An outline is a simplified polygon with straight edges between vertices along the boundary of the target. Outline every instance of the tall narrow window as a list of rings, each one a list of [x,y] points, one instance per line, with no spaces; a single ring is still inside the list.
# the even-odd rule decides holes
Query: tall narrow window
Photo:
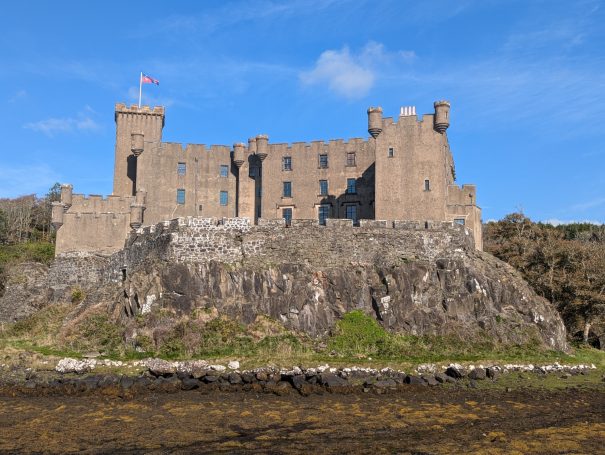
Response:
[[[346,211],[345,216],[347,219],[351,219],[355,223],[357,223],[357,206],[355,205],[346,205],[345,207]]]
[[[220,165],[220,177],[228,177],[229,171],[229,166],[227,165]]]
[[[430,181],[429,179],[425,179],[424,182],[424,191],[430,191]]]
[[[283,208],[282,211],[282,218],[284,218],[286,225],[289,226],[291,225],[292,215],[292,208]]]
[[[329,216],[330,205],[320,205],[318,208],[318,217],[319,223],[320,225],[324,225],[326,224],[326,220]]]
[[[346,193],[349,194],[355,194],[356,192],[356,179],[354,178],[348,178],[347,181],[347,186]]]
[[[185,189],[177,189],[177,204],[185,204]]]
[[[320,180],[319,183],[319,193],[321,196],[325,196],[328,195],[328,180]]]
[[[228,204],[228,192],[226,191],[220,191],[220,205],[223,206],[227,206]]]
[[[328,155],[326,154],[320,154],[319,157],[319,168],[324,169],[328,168]]]
[[[283,182],[283,197],[288,198],[292,197],[292,187],[291,182],[287,181],[288,182]]]
[[[389,147],[388,150],[388,157],[394,157],[394,149],[393,147]]]
[[[287,171],[291,171],[292,169],[292,160],[290,156],[284,156],[282,159],[282,170]]]
[[[348,151],[347,156],[346,166],[356,166],[356,156],[355,152],[349,152]]]
[[[186,173],[186,163],[182,162],[179,162],[177,166],[177,174],[180,176],[184,176]]]

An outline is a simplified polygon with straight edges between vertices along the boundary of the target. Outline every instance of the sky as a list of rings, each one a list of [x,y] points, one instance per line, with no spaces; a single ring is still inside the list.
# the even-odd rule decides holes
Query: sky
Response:
[[[269,134],[271,143],[367,137],[367,107],[382,105],[385,116],[398,116],[400,106],[416,106],[417,113],[433,113],[433,101],[447,98],[451,103],[451,125],[447,133],[456,164],[457,183],[476,183],[484,220],[492,220],[520,210],[534,220],[558,223],[577,221],[605,222],[605,0],[345,0],[153,1],[34,1],[4,2],[0,22],[0,198],[45,192],[56,182],[73,183],[75,193],[111,194],[115,136],[114,103],[137,103],[140,71],[160,80],[160,86],[144,85],[143,103],[167,108],[163,141],[230,145],[261,133]]]

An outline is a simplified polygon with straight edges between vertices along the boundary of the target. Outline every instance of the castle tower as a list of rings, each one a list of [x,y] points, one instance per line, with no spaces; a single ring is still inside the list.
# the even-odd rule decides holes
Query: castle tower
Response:
[[[114,173],[113,195],[131,196],[136,194],[136,166],[137,158],[150,143],[157,143],[161,142],[164,123],[164,108],[144,106],[140,108],[136,105],[128,107],[124,104],[119,103],[115,105],[116,139]]]
[[[443,100],[434,102],[435,113],[434,120],[434,126],[435,130],[442,134],[446,131],[450,124],[449,116],[450,110],[450,102]]]
[[[368,117],[368,131],[375,139],[382,131],[382,114],[383,112],[381,107],[371,107],[367,109]]]

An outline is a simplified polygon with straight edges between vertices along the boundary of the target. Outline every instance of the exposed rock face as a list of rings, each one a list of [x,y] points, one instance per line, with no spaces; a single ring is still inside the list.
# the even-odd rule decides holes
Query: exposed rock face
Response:
[[[22,263],[8,267],[4,291],[0,297],[0,322],[12,322],[26,317],[45,306],[48,302],[48,266],[38,263]]]
[[[374,314],[387,329],[420,335],[431,334],[457,334],[469,340],[480,331],[485,331],[500,341],[510,343],[528,342],[532,337],[555,349],[565,349],[565,329],[558,314],[547,301],[537,296],[511,268],[485,253],[478,252],[462,257],[433,261],[416,261],[394,266],[351,265],[347,268],[318,269],[303,264],[285,263],[259,271],[245,266],[236,267],[213,261],[205,264],[175,264],[156,262],[147,264],[132,274],[128,282],[129,293],[143,303],[142,311],[147,311],[147,302],[171,308],[180,313],[187,313],[196,308],[216,307],[219,312],[246,323],[253,322],[257,314],[268,315],[283,322],[286,327],[315,335],[324,335],[344,313],[357,309]]]
[[[126,249],[108,258],[58,258],[51,270],[51,287],[59,289],[61,282],[95,289],[88,292],[92,302],[106,299],[127,318],[160,307],[186,314],[197,308],[215,308],[220,313],[250,324],[260,313],[279,320],[289,328],[318,336],[327,333],[345,312],[361,310],[374,315],[389,330],[417,334],[455,334],[470,340],[482,332],[504,343],[522,343],[536,340],[551,348],[566,349],[566,334],[562,320],[552,305],[534,293],[514,269],[490,255],[474,250],[472,238],[463,227],[454,225],[375,221],[356,228],[340,223],[322,227],[310,222],[299,222],[288,228],[276,223],[252,227],[239,221],[217,225],[208,219],[193,218],[177,220],[139,231],[128,240]],[[74,260],[87,272],[77,276],[71,272]]]

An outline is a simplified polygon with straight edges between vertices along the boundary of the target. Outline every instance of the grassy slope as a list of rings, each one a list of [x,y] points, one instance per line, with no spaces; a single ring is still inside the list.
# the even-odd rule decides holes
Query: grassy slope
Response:
[[[358,365],[377,367],[391,366],[405,369],[423,363],[473,362],[478,363],[594,363],[600,370],[605,370],[605,353],[588,347],[577,348],[570,354],[541,349],[537,345],[517,346],[499,346],[488,339],[471,341],[442,337],[419,337],[388,333],[372,318],[356,311],[347,314],[338,324],[333,334],[320,341],[289,332],[274,321],[263,318],[248,328],[228,319],[216,317],[182,320],[153,343],[148,336],[139,341],[138,349],[126,348],[123,339],[124,328],[110,321],[106,315],[94,312],[66,329],[63,323],[73,305],[53,305],[26,319],[0,328],[0,350],[30,350],[46,355],[79,357],[90,351],[99,351],[106,357],[117,359],[130,359],[156,356],[171,359],[190,359],[199,358],[218,361],[238,358],[245,369],[271,364],[279,366],[329,364],[333,366]],[[149,320],[139,318],[137,331],[141,332]]]

